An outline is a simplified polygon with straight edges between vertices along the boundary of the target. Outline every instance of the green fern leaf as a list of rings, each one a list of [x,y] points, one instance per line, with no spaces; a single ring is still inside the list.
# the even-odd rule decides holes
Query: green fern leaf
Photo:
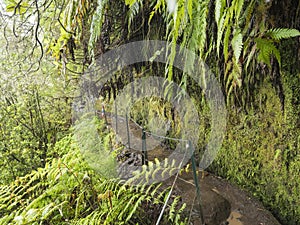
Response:
[[[226,9],[220,19],[217,32],[217,44],[216,42],[217,49],[217,53],[219,57],[220,46],[222,41],[223,33],[226,27],[227,30],[231,28],[232,24],[231,19],[232,19],[231,17],[230,10]]]
[[[223,51],[225,62],[227,62],[228,58],[228,51],[229,43],[229,39],[231,32],[231,26],[228,26],[225,33],[224,38],[224,44]]]
[[[217,32],[217,45],[216,43],[217,48],[217,52],[218,56],[219,56],[221,41],[223,36],[224,26],[224,22],[226,14],[224,14],[220,19]]]
[[[252,60],[254,55],[256,51],[256,45],[254,45],[251,50],[249,54],[247,54],[247,59],[245,67],[246,71],[247,70],[251,61]]]
[[[225,4],[225,1],[223,0],[216,0],[215,5],[215,19],[218,27],[220,22],[221,16],[223,13],[224,8]]]
[[[187,10],[190,20],[192,20],[193,16],[193,0],[188,0],[187,3]]]
[[[180,198],[181,197],[176,197],[173,201],[170,207],[169,214],[169,220],[173,222],[175,218],[176,213],[177,209],[176,211],[176,206],[178,205]]]
[[[277,49],[271,40],[260,38],[256,38],[255,41],[259,50],[258,60],[266,64],[270,67],[271,67],[270,58],[271,54],[274,55],[280,66],[281,64],[281,59],[279,50]]]
[[[275,40],[279,40],[293,37],[300,36],[300,32],[296,29],[282,28],[273,28],[275,29],[271,29],[266,32],[266,36],[268,36]]]
[[[239,60],[241,53],[243,45],[243,37],[239,30],[236,30],[234,36],[232,40],[232,45],[234,53],[234,56],[237,61]]]
[[[133,208],[130,209],[130,212],[127,217],[125,221],[126,222],[128,222],[130,220],[134,213],[136,213],[136,212],[138,208],[141,204],[143,200],[144,200],[146,196],[145,195],[141,195],[136,201],[133,207]]]
[[[106,0],[98,0],[97,3],[97,7],[92,19],[90,30],[90,34],[91,34],[88,44],[89,48],[89,52],[90,51],[92,56],[94,55],[93,48],[94,50],[94,46],[100,35],[102,26],[103,18],[103,13],[105,6],[108,1]]]
[[[250,3],[245,10],[243,14],[243,19],[245,20],[244,24],[245,24],[242,34],[246,33],[250,26],[252,17],[253,17],[253,12],[255,4],[256,1],[251,1]]]
[[[241,12],[245,1],[243,0],[235,0],[233,4],[235,5],[235,8],[234,8],[236,20],[238,23],[240,16]]]
[[[157,11],[161,11],[161,8],[165,8],[165,2],[161,0],[159,1],[157,1],[155,6],[154,6],[152,11],[149,16],[148,23],[149,26],[154,15]]]
[[[132,3],[129,8],[127,16],[128,18],[128,31],[130,34],[130,30],[131,24],[134,18],[139,12],[141,7],[140,6],[139,1],[136,1]]]

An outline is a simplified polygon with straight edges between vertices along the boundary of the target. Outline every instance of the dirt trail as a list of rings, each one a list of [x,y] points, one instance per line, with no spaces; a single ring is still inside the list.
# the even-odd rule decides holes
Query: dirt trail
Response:
[[[206,225],[280,225],[280,224],[269,211],[266,210],[261,203],[250,195],[250,194],[225,180],[210,173],[198,171],[201,194],[201,203],[203,206],[203,212]],[[183,201],[187,204],[189,223],[191,225],[200,225],[199,216],[200,215],[195,206],[196,191],[191,170],[190,172],[181,174],[177,180],[173,193],[181,196]],[[147,146],[149,161],[153,161],[155,157],[162,160],[170,155],[171,151],[166,149],[159,144],[161,140],[155,140],[150,135],[147,139]],[[131,148],[138,149],[142,146],[141,135],[141,130],[131,122],[129,127],[131,131],[130,142]],[[127,132],[126,123],[124,119],[120,119],[118,122],[118,138],[122,143],[126,144],[128,139]],[[172,177],[164,181],[164,185],[171,186],[175,177]],[[116,126],[114,123],[112,126]]]
[[[199,172],[199,177],[203,212],[206,224],[204,225],[280,225],[280,224],[269,211],[265,209],[261,203],[250,195],[250,194],[225,180],[212,174],[205,172],[202,178],[201,173],[203,172]],[[174,194],[181,196],[183,201],[187,204],[187,209],[193,209],[193,214],[189,224],[198,225],[199,224],[199,212],[195,203],[195,199],[196,193],[192,173],[188,172],[181,175],[175,184]],[[164,183],[169,186],[174,179],[170,178]]]

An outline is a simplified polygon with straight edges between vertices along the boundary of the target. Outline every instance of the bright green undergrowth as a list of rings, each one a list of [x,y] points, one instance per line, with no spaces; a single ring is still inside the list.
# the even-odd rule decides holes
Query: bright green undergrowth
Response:
[[[122,182],[116,179],[109,179],[103,177],[89,166],[73,136],[70,135],[57,142],[53,151],[57,153],[55,158],[46,163],[46,166],[33,171],[25,176],[19,177],[9,185],[0,186],[0,224],[109,224],[151,224],[156,220],[170,189],[162,188],[160,184],[154,184],[150,185],[142,184],[131,185],[127,182]],[[185,206],[181,201],[179,197],[172,197],[167,207],[161,224],[184,224],[184,220],[180,216]],[[108,146],[108,139],[109,132],[100,133],[99,137],[99,147],[103,148]],[[103,121],[98,123],[98,128],[104,129]],[[115,166],[113,165],[107,164],[107,166]]]

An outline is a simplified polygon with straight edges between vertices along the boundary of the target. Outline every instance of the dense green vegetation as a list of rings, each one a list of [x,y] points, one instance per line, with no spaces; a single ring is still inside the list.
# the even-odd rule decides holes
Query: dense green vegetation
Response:
[[[179,0],[171,7],[172,1],[158,0],[127,0],[123,1],[89,0],[44,1],[30,0],[6,0],[1,3],[1,18],[0,115],[0,185],[0,224],[150,224],[156,220],[168,194],[168,190],[162,191],[159,185],[142,185],[132,186],[111,180],[100,172],[89,167],[78,148],[81,142],[74,138],[74,130],[83,128],[72,123],[72,104],[80,95],[80,78],[99,56],[123,44],[140,40],[164,40],[170,42],[168,65],[146,62],[129,66],[106,83],[106,101],[113,99],[124,86],[137,77],[162,74],[169,80],[181,85],[195,101],[200,114],[204,117],[200,128],[201,138],[197,149],[200,156],[209,135],[209,108],[201,89],[188,75],[172,67],[176,54],[176,44],[194,51],[210,68],[220,82],[226,101],[228,113],[227,133],[218,157],[208,169],[212,172],[228,179],[257,196],[283,224],[295,225],[300,223],[300,46],[300,3],[296,0],[279,1],[251,0],[202,0]],[[164,213],[163,224],[186,224],[186,219],[183,215],[184,204],[175,195]],[[95,119],[101,139],[98,147],[105,150],[120,149],[119,145],[113,142],[115,135],[105,128],[103,122]],[[153,99],[155,108],[151,112],[157,111],[172,119],[172,128],[179,126],[170,106]],[[143,121],[135,112],[140,111],[138,103],[132,112],[135,119]],[[194,61],[185,66],[189,72],[193,72]],[[90,138],[82,133],[81,138]],[[176,129],[171,135],[177,136]],[[108,166],[113,162],[106,162]]]
[[[84,159],[74,139],[69,135],[57,142],[53,150],[55,156],[41,168],[34,170],[23,177],[19,177],[9,185],[1,187],[0,224],[138,224],[149,224],[158,217],[158,209],[161,208],[168,193],[168,189],[163,189],[158,185],[146,185],[145,183],[134,186],[130,185],[130,181],[121,184],[118,180],[106,179],[98,173],[91,169]],[[174,197],[163,220],[163,224],[181,224],[185,219],[180,218],[180,214],[185,206],[180,201],[179,197]],[[105,140],[109,132],[107,132],[101,138],[99,145],[103,148],[107,144]],[[104,123],[97,121],[100,130],[105,127]]]

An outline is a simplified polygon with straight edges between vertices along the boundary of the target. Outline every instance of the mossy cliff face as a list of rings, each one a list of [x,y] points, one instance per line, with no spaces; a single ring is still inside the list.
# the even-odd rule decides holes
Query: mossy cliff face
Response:
[[[283,112],[281,109],[281,103],[276,92],[269,82],[266,80],[255,97],[255,108],[247,113],[240,111],[233,110],[229,112],[228,121],[227,135],[217,159],[209,169],[220,175],[225,177],[250,191],[265,204],[283,224],[300,224],[300,152],[299,148],[300,144],[300,129],[299,117],[300,109],[299,105],[300,94],[299,89],[300,85],[299,78],[299,74],[287,72],[284,72],[282,78],[285,96],[285,107]]]

